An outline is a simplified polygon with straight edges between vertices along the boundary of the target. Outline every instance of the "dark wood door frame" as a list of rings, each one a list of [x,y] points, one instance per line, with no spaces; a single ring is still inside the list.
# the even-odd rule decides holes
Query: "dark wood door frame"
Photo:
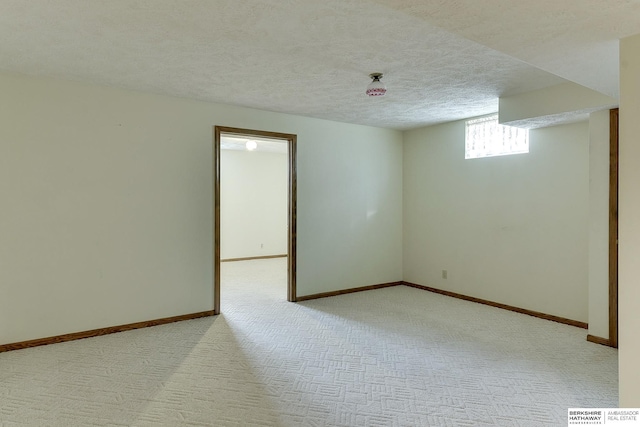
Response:
[[[619,111],[617,108],[610,110],[610,165],[609,200],[609,345],[614,348],[618,348],[618,186],[619,140],[618,128],[619,124]]]
[[[288,147],[288,263],[287,301],[296,302],[296,260],[297,188],[297,160],[296,151],[297,135],[220,126],[214,126],[214,145],[213,149],[214,159],[214,257],[213,261],[214,275],[214,289],[213,296],[214,314],[220,314],[220,211],[220,173],[221,169],[220,158],[220,139],[222,134],[241,136],[253,136],[287,141]]]
[[[609,194],[608,255],[608,304],[609,308],[608,319],[608,338],[604,338],[591,335],[587,335],[587,340],[596,343],[616,348],[618,347],[618,210],[619,166],[619,108],[609,110]]]

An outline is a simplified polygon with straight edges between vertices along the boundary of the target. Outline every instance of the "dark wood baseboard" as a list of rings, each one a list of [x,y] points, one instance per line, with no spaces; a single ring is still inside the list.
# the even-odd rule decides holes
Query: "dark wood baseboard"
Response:
[[[215,315],[213,311],[205,311],[196,313],[182,315],[134,323],[91,330],[32,340],[0,345],[0,353],[15,350],[64,342],[105,335],[114,333],[143,328],[198,318]]]
[[[297,302],[335,296],[352,293],[378,289],[401,285],[404,283],[399,281],[400,282],[392,282],[360,287],[321,293],[303,296],[297,296]]]
[[[404,285],[452,297],[482,304],[511,311],[536,317],[585,329],[588,329],[588,323],[564,318],[535,311],[512,306],[478,298],[430,287],[407,282],[402,282]]]
[[[598,344],[606,346],[615,348],[612,343],[611,340],[596,336],[589,334],[587,336],[587,341]]]
[[[273,255],[263,256],[249,257],[239,258],[221,259],[220,262],[227,262],[244,261],[249,260],[266,259],[288,257],[288,255],[286,254],[283,254],[279,255]]]
[[[468,301],[478,303],[556,322],[587,329],[587,323],[538,312],[478,298],[404,281],[399,281],[321,293],[297,297],[297,302],[329,297],[402,285]],[[93,337],[181,321],[216,315],[215,310],[207,311],[158,319],[122,325],[91,330],[32,340],[0,345],[0,353],[10,351]],[[594,343],[612,347],[610,340],[588,334],[587,340]],[[273,258],[281,256],[270,256]]]
[[[530,310],[482,299],[426,286],[403,281],[374,285],[322,293],[297,297],[298,302],[315,299],[336,296],[350,293],[359,292],[395,286],[403,285],[455,298],[486,305],[519,313],[572,326],[578,327],[584,329],[588,329],[588,323],[574,320]],[[609,341],[598,337],[593,337],[600,341],[592,341],[605,345],[610,345],[603,343]]]

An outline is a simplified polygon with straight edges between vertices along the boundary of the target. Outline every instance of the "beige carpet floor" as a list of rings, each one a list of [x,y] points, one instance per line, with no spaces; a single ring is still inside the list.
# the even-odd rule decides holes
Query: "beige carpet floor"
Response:
[[[617,407],[617,350],[586,342],[584,330],[402,286],[297,303],[286,303],[286,259],[223,263],[222,315],[88,339],[0,354],[0,426],[473,426],[564,426],[568,407]]]

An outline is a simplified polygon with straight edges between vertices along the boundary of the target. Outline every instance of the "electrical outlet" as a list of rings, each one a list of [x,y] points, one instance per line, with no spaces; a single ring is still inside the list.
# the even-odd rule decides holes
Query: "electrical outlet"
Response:
[[[260,245],[261,250],[262,249],[264,245],[263,244],[262,242]]]
[[[442,270],[442,279],[447,279],[448,275],[448,274],[447,270]]]

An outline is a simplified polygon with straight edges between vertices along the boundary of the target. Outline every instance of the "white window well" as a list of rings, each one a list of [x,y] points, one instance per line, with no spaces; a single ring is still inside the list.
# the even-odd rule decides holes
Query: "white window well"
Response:
[[[466,123],[465,146],[465,159],[470,159],[495,156],[529,153],[529,130],[525,129],[501,125],[498,122],[498,115],[496,114],[491,116],[467,120]]]

